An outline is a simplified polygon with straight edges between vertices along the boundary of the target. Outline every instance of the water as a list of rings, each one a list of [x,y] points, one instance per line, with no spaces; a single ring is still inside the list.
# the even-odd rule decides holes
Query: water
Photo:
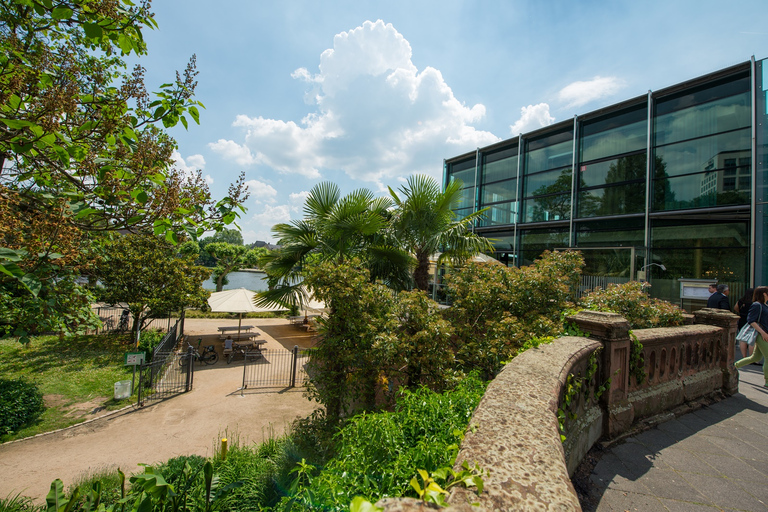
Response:
[[[223,290],[227,290],[241,288],[245,288],[254,291],[263,291],[268,289],[267,282],[267,278],[266,274],[262,272],[242,271],[236,271],[230,273],[226,276],[230,283],[223,286]],[[216,291],[215,281],[211,278],[202,283],[205,290]]]

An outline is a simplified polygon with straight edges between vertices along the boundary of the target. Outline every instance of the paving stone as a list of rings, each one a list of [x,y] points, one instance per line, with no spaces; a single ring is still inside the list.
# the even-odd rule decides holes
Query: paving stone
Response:
[[[742,459],[733,456],[705,455],[704,460],[724,476],[737,481],[749,483],[752,482],[765,483],[768,478],[768,475],[757,470]]]
[[[746,442],[737,439],[725,440],[714,436],[708,438],[711,442],[713,444],[733,455],[743,459],[756,460],[761,460],[768,464],[768,454]]]
[[[697,432],[712,425],[711,422],[699,417],[694,414],[687,414],[677,419],[681,424],[689,428],[695,432]]]
[[[680,472],[696,473],[714,476],[724,476],[716,467],[707,463],[705,459],[689,451],[682,449],[671,447],[662,452],[660,456],[661,461],[667,464],[670,468]]]
[[[663,449],[674,445],[679,440],[669,434],[654,428],[655,429],[648,430],[630,439],[638,441],[647,447],[649,450],[657,452]]]
[[[597,508],[597,512],[626,512],[631,511],[650,512],[661,511],[666,512],[668,509],[655,497],[650,495],[630,492],[612,491],[604,496]]]
[[[638,470],[642,472],[653,467],[653,461],[655,460],[657,452],[648,448],[644,445],[636,443],[625,443],[615,447],[612,451],[621,461],[625,466],[633,468],[633,472],[637,473]]]
[[[705,436],[700,434],[700,435],[681,440],[676,446],[690,451],[699,454],[729,455],[728,454],[727,450],[711,442],[714,436]]]
[[[648,488],[651,494],[660,498],[679,499],[685,501],[700,503],[707,503],[705,496],[687,482],[679,473],[669,470],[652,470],[638,479],[638,482]]]
[[[695,433],[695,431],[685,425],[681,423],[677,419],[673,419],[660,424],[655,427],[664,432],[681,434],[689,436]]]
[[[703,475],[697,475],[691,474],[685,476],[689,483],[694,486],[707,497],[709,501],[722,508],[727,507],[745,511],[764,512],[766,507],[746,491],[741,489],[735,481],[724,478],[719,478]]]
[[[672,500],[661,498],[659,498],[660,503],[668,510],[671,512],[708,512],[721,511],[722,509],[713,505],[687,502],[676,500]]]

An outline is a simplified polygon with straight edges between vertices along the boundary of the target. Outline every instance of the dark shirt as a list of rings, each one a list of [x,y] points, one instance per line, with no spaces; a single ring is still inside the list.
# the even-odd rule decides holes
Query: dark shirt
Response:
[[[709,298],[707,303],[707,307],[709,308],[724,309],[730,311],[730,306],[728,298],[723,294],[718,292],[714,292]]]
[[[754,322],[759,322],[764,331],[768,332],[768,306],[754,301],[749,310],[747,317],[747,322],[750,324]]]

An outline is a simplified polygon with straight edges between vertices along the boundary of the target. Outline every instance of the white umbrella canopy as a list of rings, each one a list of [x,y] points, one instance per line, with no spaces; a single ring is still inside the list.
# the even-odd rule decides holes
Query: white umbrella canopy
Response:
[[[212,312],[220,312],[239,313],[238,339],[240,335],[240,329],[243,313],[260,312],[286,311],[286,308],[278,304],[273,304],[265,306],[258,306],[254,304],[255,292],[242,288],[229,290],[212,293],[208,299],[208,303]]]

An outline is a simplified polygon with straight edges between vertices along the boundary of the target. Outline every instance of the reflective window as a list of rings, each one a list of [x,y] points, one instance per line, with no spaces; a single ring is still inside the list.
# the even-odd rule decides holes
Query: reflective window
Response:
[[[638,154],[630,155],[603,161],[580,164],[579,168],[580,184],[584,187],[589,187],[635,180],[645,180],[646,170],[646,152]]]
[[[473,211],[475,206],[475,158],[474,157],[463,161],[448,164],[447,174],[450,182],[460,180],[463,184],[458,205],[453,209],[457,214],[461,211],[467,211],[461,214],[461,217],[465,216]]]
[[[488,183],[503,180],[516,178],[517,174],[517,147],[513,147],[487,154],[483,156],[482,175],[482,183]]]
[[[484,185],[482,191],[482,206],[487,205],[490,203],[495,203],[501,201],[505,201],[514,200],[516,197],[516,191],[517,181],[515,179]]]
[[[571,131],[554,134],[540,139],[527,142],[527,152],[525,156],[525,162],[523,186],[524,205],[523,222],[535,222],[565,220],[570,218],[573,146],[572,135]]]
[[[569,246],[569,233],[568,228],[550,228],[548,229],[522,230],[520,238],[520,247],[518,253],[520,256],[520,265],[530,265],[545,251]]]
[[[508,202],[491,205],[485,213],[483,219],[479,221],[478,226],[484,226],[499,225],[512,224],[517,222],[517,216],[518,202]]]
[[[654,134],[653,205],[655,211],[696,208],[724,205],[749,204],[750,190],[746,180],[736,179],[742,174],[749,179],[751,160],[751,107],[749,78],[747,73],[735,79],[731,78],[712,85],[707,85],[657,101]]]
[[[645,149],[647,138],[647,110],[645,105],[640,108],[601,120],[583,124],[580,155],[582,162],[601,159],[625,153],[629,153]]]
[[[645,183],[643,179],[643,182],[625,184],[579,191],[579,218],[639,213],[645,212]]]

